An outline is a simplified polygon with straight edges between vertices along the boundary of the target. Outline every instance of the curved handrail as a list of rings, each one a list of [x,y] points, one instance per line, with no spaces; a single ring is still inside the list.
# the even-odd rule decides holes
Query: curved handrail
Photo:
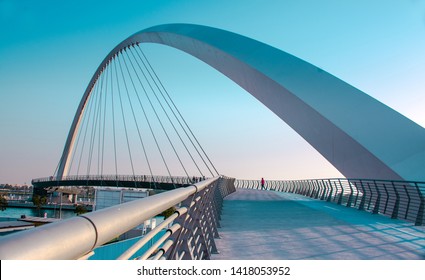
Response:
[[[198,194],[196,199],[209,206],[212,201],[205,201],[205,195],[199,194],[220,192],[222,198],[234,190],[234,185],[225,177],[216,177],[185,187],[169,191],[152,196],[117,205],[97,211],[25,231],[6,236],[0,239],[0,259],[78,259],[88,254],[93,250],[120,235],[132,229],[169,208],[187,201],[193,201],[193,196]],[[210,217],[215,210],[208,208],[205,216]],[[195,208],[200,206],[189,204]],[[186,227],[185,231],[192,231]],[[209,224],[215,224],[211,220]],[[195,216],[193,212],[191,216]]]
[[[338,204],[363,210],[369,211],[375,214],[382,214],[390,217],[394,219],[398,218],[413,222],[417,225],[425,225],[425,182],[393,180],[357,179],[345,178],[331,178],[329,179],[313,179],[291,180],[266,180],[265,183],[266,190],[271,190],[294,193]],[[258,180],[238,180],[234,181],[237,188],[247,188],[262,189]]]
[[[247,37],[227,31],[205,26],[189,24],[166,24],[145,29],[132,35],[117,45],[105,58],[98,67],[87,87],[80,102],[68,135],[58,168],[57,180],[68,173],[69,159],[87,101],[100,75],[113,59],[122,51],[142,43],[156,43],[170,46],[183,51],[198,58],[224,74],[249,92],[290,126],[325,157],[328,161],[347,177],[359,176],[363,177],[378,176],[382,178],[423,180],[425,155],[425,129],[399,113],[352,86],[321,69],[281,50]],[[354,119],[348,112],[356,112]]]
[[[62,177],[59,181],[55,176],[37,178],[32,180],[32,184],[48,182],[73,181],[123,181],[146,182],[165,183],[188,184],[199,182],[209,178],[202,177],[198,177],[176,176],[150,175],[71,175]]]

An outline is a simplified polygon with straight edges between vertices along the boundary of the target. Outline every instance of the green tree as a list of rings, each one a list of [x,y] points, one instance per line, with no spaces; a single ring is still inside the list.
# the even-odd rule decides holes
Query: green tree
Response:
[[[158,215],[163,216],[164,216],[164,219],[166,219],[173,214],[174,214],[175,210],[176,211],[175,207],[172,207],[164,211],[160,214]]]
[[[7,199],[3,196],[5,195],[0,195],[0,207],[1,211],[2,211],[6,210],[8,203]]]
[[[87,208],[83,205],[79,204],[80,205],[77,205],[74,211],[74,213],[77,213],[75,214],[80,215],[88,212]]]
[[[34,195],[32,199],[32,201],[34,205],[38,211],[38,215],[41,216],[41,209],[43,205],[47,204],[47,197],[38,195]]]

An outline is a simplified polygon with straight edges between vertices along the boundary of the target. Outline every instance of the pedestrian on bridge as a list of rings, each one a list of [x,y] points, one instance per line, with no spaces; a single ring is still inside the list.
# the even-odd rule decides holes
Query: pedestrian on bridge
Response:
[[[266,188],[264,188],[265,182],[264,178],[261,178],[261,188],[262,190]]]

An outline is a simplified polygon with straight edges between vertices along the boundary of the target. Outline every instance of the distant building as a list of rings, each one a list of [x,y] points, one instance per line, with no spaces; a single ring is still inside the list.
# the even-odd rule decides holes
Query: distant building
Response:
[[[113,206],[119,204],[132,201],[138,199],[146,197],[149,195],[148,191],[144,189],[119,188],[118,188],[97,187],[95,191],[95,200],[94,211]]]
[[[93,211],[96,211],[105,208],[139,199],[144,198],[149,196],[149,192],[145,189],[141,189],[108,187],[96,187],[95,194],[95,204],[93,207]],[[122,240],[140,236],[145,234],[156,227],[157,222],[157,218],[152,218],[139,225],[125,234],[121,235],[119,239]],[[162,218],[158,220],[162,221]]]

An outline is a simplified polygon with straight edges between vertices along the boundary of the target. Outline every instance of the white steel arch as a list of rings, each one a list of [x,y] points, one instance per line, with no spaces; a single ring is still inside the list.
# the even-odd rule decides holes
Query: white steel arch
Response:
[[[159,43],[179,49],[203,61],[224,74],[250,93],[288,124],[317,150],[347,178],[365,178],[425,181],[425,129],[377,100],[317,67],[278,49],[252,39],[230,32],[210,27],[187,24],[170,24],[151,27],[129,37],[114,48],[101,63],[92,78],[79,105],[70,130],[59,165],[57,176],[58,180],[67,174],[69,159],[86,103],[99,76],[111,60],[122,50],[139,43]]]

